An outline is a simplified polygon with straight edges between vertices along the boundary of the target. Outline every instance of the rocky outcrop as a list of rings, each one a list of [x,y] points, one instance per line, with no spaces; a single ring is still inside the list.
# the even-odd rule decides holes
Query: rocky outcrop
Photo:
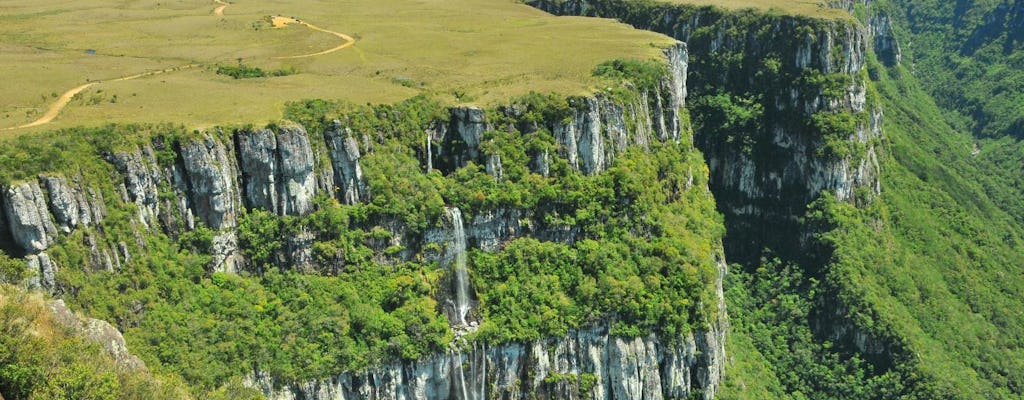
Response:
[[[369,200],[370,192],[364,179],[362,169],[359,162],[361,155],[358,144],[350,129],[341,125],[340,121],[334,121],[332,129],[328,130],[325,134],[329,156],[332,162],[334,171],[335,189],[338,199],[345,204],[356,204],[360,202]]]
[[[468,159],[477,159],[480,154],[480,145],[483,135],[488,128],[485,122],[484,110],[476,107],[457,107],[450,110],[450,132],[454,133],[457,137],[464,144],[466,151],[466,155]],[[466,164],[457,162],[456,165],[462,166]]]
[[[437,355],[413,362],[394,363],[359,373],[347,373],[322,381],[296,385],[279,385],[270,377],[257,372],[250,379],[250,385],[261,388],[268,398],[275,400],[308,399],[396,399],[419,400],[448,399],[468,400],[497,399],[619,399],[630,400],[698,398],[712,399],[715,395],[724,355],[720,332],[698,331],[678,338],[663,339],[653,335],[629,339],[609,335],[607,325],[570,332],[563,337],[489,347],[478,345]]]
[[[27,281],[26,286],[31,289],[43,289],[47,291],[53,291],[56,286],[56,275],[58,267],[50,258],[46,253],[32,254],[25,257],[26,264],[26,268],[29,273],[29,277]]]
[[[306,215],[314,210],[313,200],[317,192],[316,177],[314,173],[314,156],[306,130],[298,125],[289,125],[281,128],[276,134],[269,129],[245,130],[238,132],[236,136],[240,168],[244,185],[246,204],[249,208],[258,208],[274,212],[280,215]]]
[[[57,224],[64,233],[69,233],[73,228],[77,227],[82,220],[87,224],[91,223],[91,217],[89,216],[88,207],[84,210],[80,210],[80,205],[75,193],[63,177],[45,177],[41,178],[49,195],[49,210]]]
[[[28,253],[36,253],[47,249],[54,240],[57,230],[53,223],[42,191],[36,182],[24,182],[5,189],[3,205],[8,228],[15,243]]]
[[[279,204],[278,194],[276,189],[277,169],[277,143],[273,132],[268,129],[259,129],[251,131],[241,131],[236,136],[240,165],[245,190],[246,206],[253,208],[259,208],[276,212]]]
[[[887,14],[883,13],[879,13],[871,16],[868,25],[870,33],[873,38],[874,50],[880,60],[889,66],[899,65],[902,60],[902,50],[894,29],[892,18]]]
[[[604,93],[569,98],[571,114],[563,120],[542,121],[543,127],[553,134],[558,145],[558,155],[567,160],[572,168],[587,174],[597,174],[611,166],[617,156],[632,146],[647,148],[654,140],[678,142],[683,134],[690,134],[682,125],[680,113],[685,104],[687,71],[689,61],[686,44],[680,42],[664,50],[667,72],[656,87],[637,90],[635,98],[623,99]],[[436,127],[428,135],[427,169],[438,168],[448,173],[472,161],[484,166],[487,172],[499,180],[503,175],[500,154],[484,154],[481,148],[484,133],[490,130],[503,130],[502,126],[495,126],[488,121],[483,110],[473,107],[460,107],[451,109],[449,122]],[[549,173],[549,153],[531,154],[530,170],[545,176]],[[525,111],[525,105],[513,104],[499,109],[509,119],[518,121]],[[540,127],[536,121],[529,121],[530,126],[515,126],[516,131],[531,133]]]
[[[484,110],[477,107],[454,107],[449,110],[448,121],[437,121],[428,134],[428,169],[438,168],[446,173],[465,166],[471,161],[481,165],[485,163],[482,157],[481,144],[485,132],[492,128],[487,124]]]
[[[889,66],[899,65],[902,58],[902,51],[894,28],[892,19],[886,10],[881,10],[873,6],[873,0],[831,0],[826,2],[827,7],[841,9],[854,14],[859,5],[867,12],[865,25],[873,43],[873,49],[880,61]]]
[[[239,209],[236,180],[238,175],[233,158],[229,156],[228,150],[222,142],[206,134],[204,138],[183,144],[181,154],[188,177],[192,205],[196,215],[205,225],[215,230],[230,228],[236,226]]]
[[[225,144],[207,134],[204,138],[188,142],[182,145],[181,152],[184,167],[188,177],[191,206],[196,216],[207,226],[216,231],[221,231],[213,240],[214,269],[222,271],[234,272],[238,270],[241,259],[238,253],[237,234],[231,229],[237,226],[237,218],[241,209],[239,192],[236,180],[238,175],[234,160]]]
[[[133,150],[121,152],[113,156],[113,164],[124,178],[123,191],[124,201],[136,203],[139,214],[139,222],[146,227],[158,227],[158,216],[160,212],[158,184],[160,177],[160,172],[156,165],[155,156],[151,147],[145,146]]]
[[[280,128],[277,136],[280,167],[280,176],[278,190],[282,203],[278,213],[282,215],[307,215],[314,210],[313,200],[317,193],[317,187],[316,176],[314,172],[314,154],[312,150],[309,137],[305,129],[298,125],[287,125]]]
[[[125,340],[120,331],[105,321],[89,318],[81,317],[68,308],[62,300],[55,300],[46,303],[52,314],[54,322],[67,329],[73,334],[91,342],[101,345],[113,358],[115,362],[122,370],[131,371],[145,371],[146,367],[143,361],[129,352]]]

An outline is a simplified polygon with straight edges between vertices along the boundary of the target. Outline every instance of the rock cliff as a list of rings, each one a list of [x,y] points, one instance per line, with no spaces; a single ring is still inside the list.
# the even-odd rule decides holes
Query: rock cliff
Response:
[[[757,267],[766,253],[801,265],[813,276],[823,275],[828,251],[814,246],[814,228],[801,222],[809,204],[826,191],[839,200],[860,205],[873,200],[881,191],[879,160],[882,140],[883,110],[868,94],[867,53],[872,50],[886,63],[898,64],[902,54],[889,16],[872,8],[863,25],[851,19],[825,20],[806,17],[727,11],[716,8],[679,4],[614,0],[535,0],[528,4],[555,14],[614,18],[642,29],[653,30],[686,42],[689,50],[689,104],[695,124],[695,144],[702,150],[711,172],[711,185],[720,211],[726,216],[725,252],[729,261]],[[812,325],[818,335],[883,367],[891,363],[893,344],[873,337],[851,320],[843,303],[825,294]],[[846,0],[829,2],[830,6],[854,12],[856,7],[869,6],[870,1]]]
[[[877,149],[881,134],[882,110],[868,100],[865,72],[869,38],[868,30],[854,22],[842,20],[818,20],[804,17],[730,12],[715,8],[678,4],[613,0],[536,0],[528,4],[554,14],[616,18],[635,27],[659,32],[686,42],[691,61],[683,71],[693,83],[687,93],[696,125],[695,143],[703,152],[711,172],[711,184],[720,209],[728,218],[727,255],[731,262],[756,262],[765,246],[794,257],[806,251],[796,238],[803,236],[798,221],[809,203],[825,190],[834,193],[839,200],[853,201],[858,188],[865,188],[867,194],[880,192]],[[853,151],[831,152],[827,126],[813,122],[838,117],[850,120],[850,128],[842,131],[835,140]],[[755,110],[746,122],[730,120],[729,110],[739,105]],[[595,166],[600,164],[601,158],[594,158]]]
[[[492,346],[477,344],[412,362],[390,364],[355,374],[343,374],[323,381],[282,385],[257,371],[250,380],[250,384],[259,387],[273,400],[311,399],[393,399],[416,400],[451,399],[464,400],[493,399],[657,399],[714,398],[724,359],[724,331],[703,332],[676,338],[660,338],[652,334],[642,338],[625,339],[608,335],[607,325],[570,332],[564,337]]]
[[[246,257],[239,231],[247,216],[259,209],[285,218],[306,216],[318,209],[317,197],[332,197],[341,204],[356,205],[372,203],[374,195],[362,164],[382,142],[342,118],[313,133],[291,122],[260,128],[247,127],[152,138],[115,148],[104,154],[114,186],[112,192],[96,182],[93,186],[72,174],[56,172],[5,186],[0,201],[3,209],[2,228],[12,237],[8,245],[27,257],[31,268],[39,272],[32,284],[60,293],[60,281],[55,261],[44,252],[56,243],[72,242],[86,251],[91,269],[115,272],[143,257],[149,234],[178,238],[207,228],[213,235],[207,251],[212,258],[208,271],[259,273]],[[653,332],[632,340],[609,335],[611,323],[603,320],[560,337],[490,346],[459,341],[449,352],[407,362],[389,362],[368,371],[342,373],[319,382],[277,382],[257,371],[251,381],[276,398],[462,398],[607,398],[648,399],[714,396],[722,371],[726,322],[721,287],[724,263],[720,261],[714,283],[717,299],[707,306],[709,317],[686,335],[664,338]],[[555,146],[530,150],[526,163],[530,170],[547,177],[558,156],[573,170],[585,175],[600,175],[629,149],[691,142],[685,101],[688,60],[686,46],[681,43],[665,50],[665,73],[653,87],[631,89],[628,96],[606,93],[568,98],[565,114],[541,120],[525,118],[532,105],[515,103],[492,110],[473,107],[452,107],[446,115],[430,122],[426,142],[414,151],[423,170],[450,173],[471,163],[482,166],[498,181],[504,178],[509,161],[491,150],[489,131],[514,129],[527,135],[538,131],[550,136]],[[368,229],[382,227],[386,235],[369,237],[374,259],[398,261],[432,260],[458,264],[454,249],[496,252],[518,237],[573,244],[583,236],[579,227],[547,220],[541,210],[518,207],[498,207],[479,211],[465,220],[456,208],[424,229],[396,220],[363,221]],[[290,237],[270,256],[283,267],[305,272],[340,273],[329,259],[315,255],[317,234],[308,229]],[[460,337],[471,331],[481,316],[474,312],[476,299],[464,275],[458,289],[437,295],[440,304],[451,298],[456,313],[450,316]],[[465,268],[455,265],[445,279],[456,280]],[[108,206],[116,210],[117,222],[105,221]],[[116,223],[118,235],[106,231]]]

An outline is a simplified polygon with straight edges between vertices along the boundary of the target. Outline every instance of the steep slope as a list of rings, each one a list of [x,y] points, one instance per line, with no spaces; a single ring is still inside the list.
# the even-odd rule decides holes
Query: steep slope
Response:
[[[691,52],[690,100],[697,140],[711,167],[711,186],[726,218],[726,254],[745,268],[734,268],[727,295],[732,315],[732,361],[722,394],[725,398],[801,397],[822,398],[1019,398],[1020,321],[1020,227],[998,200],[1006,197],[986,176],[996,169],[991,163],[970,159],[971,138],[946,126],[937,108],[900,64],[905,61],[894,21],[876,9],[869,14],[861,2],[834,2],[859,15],[866,24],[852,35],[814,33],[816,26],[838,26],[842,23],[657,2],[599,1],[536,2],[532,4],[555,13],[609,17],[686,40]],[[830,43],[851,37],[870,43],[873,50],[856,59],[868,68],[853,71],[851,94],[864,87],[873,135],[865,147],[842,148],[862,137],[853,117],[841,142],[830,141],[826,127],[842,127],[813,114],[788,111],[779,97],[797,96],[806,81],[782,72],[798,52],[782,50],[781,64],[764,51],[798,41],[801,35],[784,36],[786,23],[805,27],[807,43]],[[879,159],[878,187],[847,178],[848,185],[818,185],[812,175],[791,181],[804,189],[764,202],[786,185],[785,172],[770,173],[778,166],[796,163],[813,153],[823,158],[836,149],[855,160]],[[768,140],[772,131],[784,138],[787,131],[814,137],[808,151],[788,152],[794,140]],[[774,119],[804,125],[787,129]],[[749,174],[725,172],[749,169]]]

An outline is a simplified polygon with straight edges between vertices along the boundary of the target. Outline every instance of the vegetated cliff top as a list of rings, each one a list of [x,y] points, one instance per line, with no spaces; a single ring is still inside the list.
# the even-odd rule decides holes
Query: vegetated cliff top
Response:
[[[701,6],[712,6],[730,10],[752,9],[761,10],[766,10],[770,13],[774,13],[786,15],[800,15],[818,18],[837,19],[851,19],[851,15],[843,10],[828,7],[826,1],[818,0],[656,0],[671,3],[689,4]]]
[[[0,138],[34,130],[115,122],[174,122],[196,127],[277,119],[284,102],[309,98],[340,99],[360,103],[394,102],[427,92],[449,103],[491,104],[533,91],[578,94],[594,91],[600,82],[590,73],[600,62],[615,58],[652,59],[673,43],[671,39],[609,20],[554,17],[512,0],[453,0],[424,2],[411,0],[349,0],[344,2],[243,0],[229,2],[209,0],[159,1],[88,0],[71,2],[44,2],[17,0],[5,2],[0,20],[1,51],[0,78],[8,84],[0,101],[0,129],[26,124],[44,118],[65,93],[71,99],[50,123],[27,129],[0,131]],[[218,66],[237,67],[258,68],[271,76],[239,80],[217,72]],[[275,29],[270,16],[287,16],[314,26],[293,23]],[[161,70],[166,72],[123,80],[116,79]],[[98,81],[73,97],[72,89]],[[354,45],[338,49],[354,39]]]

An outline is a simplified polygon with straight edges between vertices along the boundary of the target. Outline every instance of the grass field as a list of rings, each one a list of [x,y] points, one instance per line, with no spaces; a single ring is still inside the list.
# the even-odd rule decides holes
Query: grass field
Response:
[[[339,99],[355,102],[395,102],[424,92],[451,103],[490,104],[532,91],[573,94],[591,92],[599,83],[590,72],[600,62],[614,58],[654,58],[673,40],[608,20],[551,16],[511,0],[236,0],[223,9],[223,17],[214,14],[223,3],[207,0],[79,0],[72,2],[41,2],[34,0],[0,0],[0,81],[6,83],[0,101],[0,129],[31,123],[43,116],[64,92],[91,82],[101,81],[77,94],[52,122],[32,128],[0,131],[0,137],[77,125],[94,125],[109,122],[174,122],[197,128],[230,123],[260,123],[279,118],[284,102],[308,98]],[[269,70],[293,68],[299,72],[291,76],[239,79],[216,74],[216,65],[235,65],[239,62]],[[279,58],[320,52],[346,44],[342,37],[295,23],[275,29],[268,18],[277,15],[291,17],[357,39],[353,46],[315,57]],[[122,81],[116,78],[192,64],[198,67]]]

